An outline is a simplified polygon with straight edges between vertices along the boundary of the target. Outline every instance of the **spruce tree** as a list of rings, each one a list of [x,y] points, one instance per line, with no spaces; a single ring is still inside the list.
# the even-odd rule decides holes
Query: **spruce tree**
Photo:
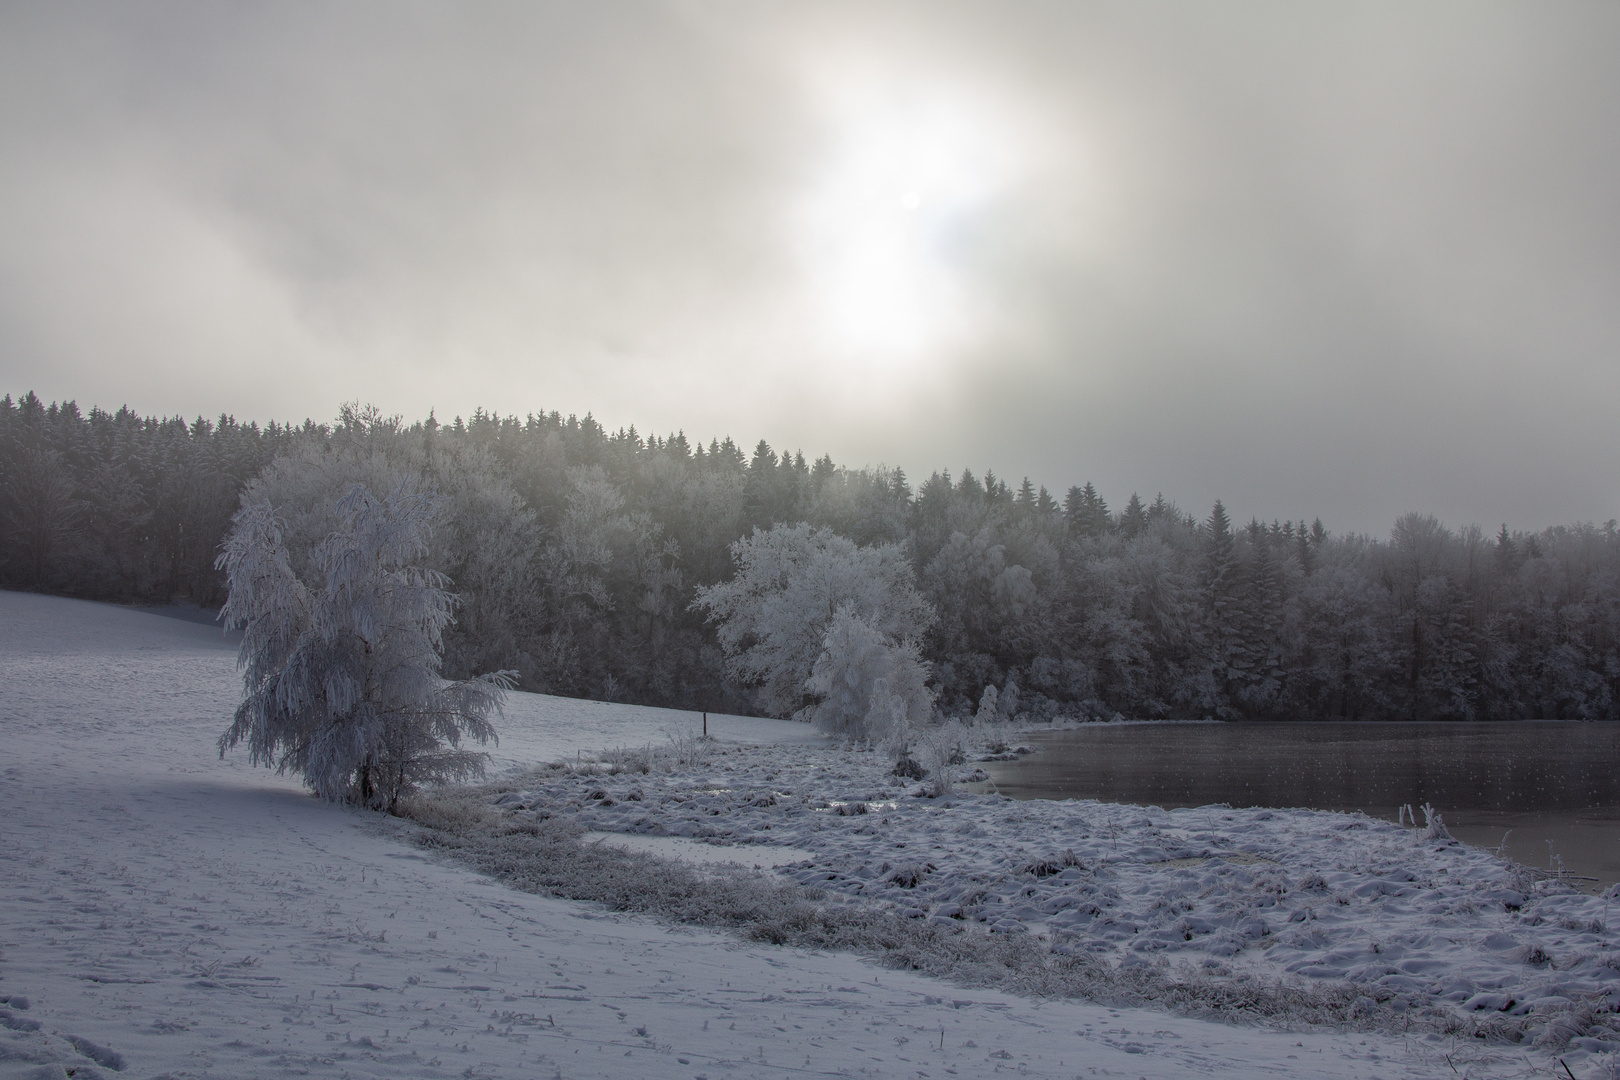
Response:
[[[1027,475],[1022,481],[1014,499],[1014,507],[1020,517],[1027,518],[1033,515],[1036,508],[1036,495],[1034,487]]]
[[[1112,523],[1105,500],[1097,493],[1092,483],[1088,481],[1083,487],[1071,487],[1065,499],[1064,513],[1071,535],[1089,538],[1101,537],[1110,531]]]
[[[1516,571],[1520,562],[1518,549],[1505,523],[1503,523],[1495,544],[1495,553],[1496,563],[1500,572],[1509,575]]]
[[[1241,619],[1236,600],[1238,590],[1236,546],[1228,515],[1221,501],[1217,499],[1203,529],[1204,590],[1209,622],[1209,641],[1215,677],[1223,684],[1229,697],[1234,694],[1245,667],[1242,656],[1242,634]]]
[[[1037,518],[1045,524],[1059,519],[1061,511],[1056,501],[1043,485],[1039,488],[1035,503]]]
[[[1147,523],[1147,517],[1146,512],[1138,495],[1133,491],[1124,511],[1120,515],[1119,530],[1127,539],[1136,537],[1145,530]]]

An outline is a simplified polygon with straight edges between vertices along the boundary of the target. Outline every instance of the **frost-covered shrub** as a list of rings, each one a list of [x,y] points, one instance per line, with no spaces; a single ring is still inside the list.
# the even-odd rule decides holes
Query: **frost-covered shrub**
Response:
[[[684,725],[666,728],[664,733],[669,743],[669,752],[673,766],[690,767],[703,765],[708,762],[714,739],[703,734],[702,729],[695,724],[688,723]]]
[[[909,861],[896,864],[884,864],[882,871],[887,882],[900,888],[913,889],[937,868],[933,864],[920,861]]]
[[[601,763],[591,763],[593,772],[599,771],[598,764],[605,764],[607,775],[613,776],[625,773],[636,773],[644,775],[651,773],[657,764],[658,752],[649,745],[641,747],[619,747],[606,749],[600,754]]]
[[[890,773],[895,777],[922,780],[927,774],[922,765],[908,753],[901,754]]]
[[[1444,824],[1442,816],[1436,811],[1432,805],[1425,803],[1421,808],[1425,821],[1425,826],[1421,836],[1425,841],[1446,840],[1452,839]]]
[[[1083,867],[1083,863],[1071,848],[1059,856],[1053,856],[1025,864],[1018,872],[1039,878],[1057,875],[1070,868]]]
[[[1518,962],[1532,966],[1542,966],[1552,963],[1552,956],[1542,944],[1533,943],[1516,950],[1511,954]]]
[[[463,737],[484,743],[495,736],[487,717],[499,707],[511,673],[500,672],[453,683],[440,678],[442,641],[455,601],[442,574],[424,567],[431,522],[437,510],[433,496],[403,484],[379,500],[364,484],[353,484],[334,506],[336,529],[316,547],[302,576],[294,567],[277,513],[267,499],[245,505],[236,515],[217,565],[228,574],[229,596],[221,614],[228,628],[243,628],[241,652],[245,697],[218,745],[221,753],[245,740],[253,763],[297,773],[320,797],[393,811],[402,795],[424,782],[481,775],[486,755],[461,747]]]
[[[953,721],[942,725],[923,728],[916,733],[918,759],[929,774],[925,791],[932,797],[941,797],[951,794],[955,778],[953,766],[962,762],[965,733],[960,723]]]

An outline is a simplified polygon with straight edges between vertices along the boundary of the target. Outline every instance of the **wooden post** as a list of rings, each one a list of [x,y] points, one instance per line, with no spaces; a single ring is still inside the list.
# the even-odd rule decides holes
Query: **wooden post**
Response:
[[[703,711],[703,736],[707,738],[707,712]]]

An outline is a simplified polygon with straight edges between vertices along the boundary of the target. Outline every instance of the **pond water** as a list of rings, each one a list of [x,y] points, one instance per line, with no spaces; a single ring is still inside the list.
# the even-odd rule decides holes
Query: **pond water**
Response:
[[[1212,804],[1361,811],[1394,821],[1401,805],[1433,805],[1458,840],[1495,849],[1525,865],[1588,877],[1604,885],[1620,882],[1620,723],[1515,722],[1511,723],[1244,723],[1096,725],[1032,735],[1039,753],[985,766],[1000,793],[1016,798],[1091,798],[1172,808]]]

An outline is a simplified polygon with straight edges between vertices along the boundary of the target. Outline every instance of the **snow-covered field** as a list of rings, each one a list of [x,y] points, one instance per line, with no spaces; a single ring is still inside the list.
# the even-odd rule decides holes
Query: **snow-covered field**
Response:
[[[765,946],[512,890],[411,843],[407,826],[318,804],[289,782],[213,749],[238,696],[233,650],[212,628],[101,605],[0,592],[0,1076],[660,1077],[911,1076],[1438,1076],[1549,1076],[1555,1060],[1542,1050],[1426,1033],[1287,1032],[1212,1023],[1158,1011],[1021,997],[890,970],[854,955]],[[540,762],[663,741],[691,721],[686,714],[515,695],[494,773],[529,796],[506,800],[509,816],[551,807],[599,830],[719,836],[752,865],[735,841],[766,839],[812,861],[764,872],[810,879],[857,904],[901,905],[973,932],[1023,926],[1108,957],[1278,971],[1313,956],[1288,977],[1377,981],[1414,1001],[1448,980],[1503,994],[1602,991],[1613,935],[1558,920],[1608,919],[1601,899],[1531,894],[1515,914],[1481,891],[1506,872],[1480,853],[1421,845],[1395,828],[1330,815],[1151,811],[1078,803],[1037,806],[963,797],[948,808],[907,795],[868,758],[820,748],[802,726],[711,716],[722,749],[698,775],[532,773]],[[1578,1080],[1613,1074],[1611,1056],[1596,1042],[1562,1052]],[[900,862],[932,864],[911,890],[883,883]],[[1078,865],[1025,875],[1024,865],[1073,850]],[[844,816],[817,801],[892,804]],[[775,806],[744,806],[743,793],[770,790]],[[1381,955],[1413,985],[1372,971]]]

